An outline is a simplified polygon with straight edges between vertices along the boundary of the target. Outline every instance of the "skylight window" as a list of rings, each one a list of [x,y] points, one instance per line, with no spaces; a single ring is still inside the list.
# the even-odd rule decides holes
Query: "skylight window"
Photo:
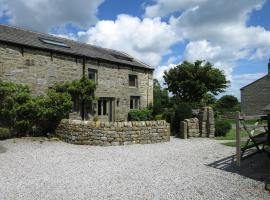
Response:
[[[57,46],[68,48],[70,48],[68,45],[63,42],[59,41],[52,40],[43,38],[40,38],[40,41],[44,42],[43,43]]]
[[[117,59],[129,61],[133,61],[133,58],[125,56],[119,55],[120,54],[111,53],[111,55]]]

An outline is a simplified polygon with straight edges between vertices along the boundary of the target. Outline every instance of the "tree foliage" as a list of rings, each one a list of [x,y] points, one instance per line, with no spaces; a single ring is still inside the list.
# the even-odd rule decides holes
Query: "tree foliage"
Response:
[[[235,96],[231,95],[225,95],[221,97],[221,98],[217,100],[216,104],[216,108],[221,111],[235,111],[239,109],[239,103],[238,99]]]
[[[72,98],[73,101],[77,101],[78,99],[78,102],[81,106],[80,105],[81,109],[82,118],[84,118],[85,109],[85,105],[87,105],[86,107],[90,109],[93,103],[97,98],[95,97],[95,93],[96,85],[93,80],[89,80],[86,76],[84,76],[79,80],[75,80],[71,82],[61,83],[63,84],[57,84],[53,87],[56,92],[60,92],[61,93],[66,92],[70,94]]]
[[[157,79],[154,79],[154,87],[153,91],[154,93],[153,110],[153,114],[156,115],[161,114],[165,111],[163,110],[168,107],[169,103],[169,98],[168,91],[166,89],[162,89],[160,84]]]
[[[173,95],[177,96],[181,101],[186,102],[201,102],[203,98],[207,93],[211,93],[215,95],[219,94],[219,93],[224,91],[227,86],[229,82],[226,78],[224,74],[220,69],[214,68],[212,64],[208,62],[204,63],[201,61],[197,61],[193,64],[185,61],[183,63],[171,69],[164,74],[164,79],[168,87],[168,90],[173,93]]]
[[[72,98],[78,97],[81,102],[91,103],[95,98],[94,94],[95,88],[95,84],[84,77],[80,80],[71,82],[72,83],[59,84],[48,90],[47,94],[36,97],[32,96],[28,87],[22,85],[0,81],[0,125],[8,128],[19,136],[29,134],[33,134],[37,131],[43,133],[43,134],[48,132],[52,133],[63,118],[67,118],[72,108]]]

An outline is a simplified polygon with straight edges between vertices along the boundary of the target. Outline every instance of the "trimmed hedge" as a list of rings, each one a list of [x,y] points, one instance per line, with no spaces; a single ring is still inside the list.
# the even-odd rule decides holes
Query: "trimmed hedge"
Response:
[[[148,121],[153,119],[152,114],[152,110],[146,109],[133,109],[135,110],[131,110],[128,114],[128,120],[131,121]]]
[[[218,120],[220,121],[216,121],[215,124],[215,136],[221,136],[225,137],[228,132],[232,129],[232,126],[230,122],[223,120],[224,121]]]
[[[0,128],[0,140],[7,139],[11,138],[12,136],[9,130],[10,129],[4,128]]]

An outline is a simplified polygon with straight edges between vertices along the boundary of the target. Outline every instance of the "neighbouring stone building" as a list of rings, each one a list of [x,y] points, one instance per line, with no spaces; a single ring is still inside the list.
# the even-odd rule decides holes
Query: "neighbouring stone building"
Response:
[[[268,68],[268,74],[249,84],[241,88],[241,111],[243,115],[250,116],[255,116],[262,115],[264,114],[263,110],[266,106],[270,104],[270,61],[269,59]]]
[[[126,121],[127,119],[129,110],[137,108],[144,108],[153,102],[153,68],[124,53],[117,51],[98,47],[46,34],[39,33],[4,25],[0,25],[0,80],[23,84],[27,84],[34,95],[44,94],[49,87],[58,82],[72,81],[81,78],[84,74],[97,83],[96,96],[100,98],[95,106],[95,113],[101,121]],[[77,113],[78,109],[74,105],[73,113]],[[88,115],[91,121],[92,115]],[[80,116],[76,114],[72,116]]]

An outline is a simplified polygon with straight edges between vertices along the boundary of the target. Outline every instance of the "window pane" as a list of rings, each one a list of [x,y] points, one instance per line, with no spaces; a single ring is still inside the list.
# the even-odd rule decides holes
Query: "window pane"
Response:
[[[106,115],[107,113],[107,101],[105,100],[103,100],[103,115]]]
[[[130,109],[133,109],[133,99],[131,97],[130,102]]]
[[[96,77],[97,71],[92,69],[88,69],[88,77],[91,81],[92,80],[96,82]]]
[[[100,99],[98,102],[98,115],[101,115],[101,109],[102,101]]]
[[[135,109],[138,109],[139,107],[139,99],[136,98],[135,101]]]
[[[135,75],[129,75],[129,86],[131,86],[136,87],[137,85],[137,76]]]

